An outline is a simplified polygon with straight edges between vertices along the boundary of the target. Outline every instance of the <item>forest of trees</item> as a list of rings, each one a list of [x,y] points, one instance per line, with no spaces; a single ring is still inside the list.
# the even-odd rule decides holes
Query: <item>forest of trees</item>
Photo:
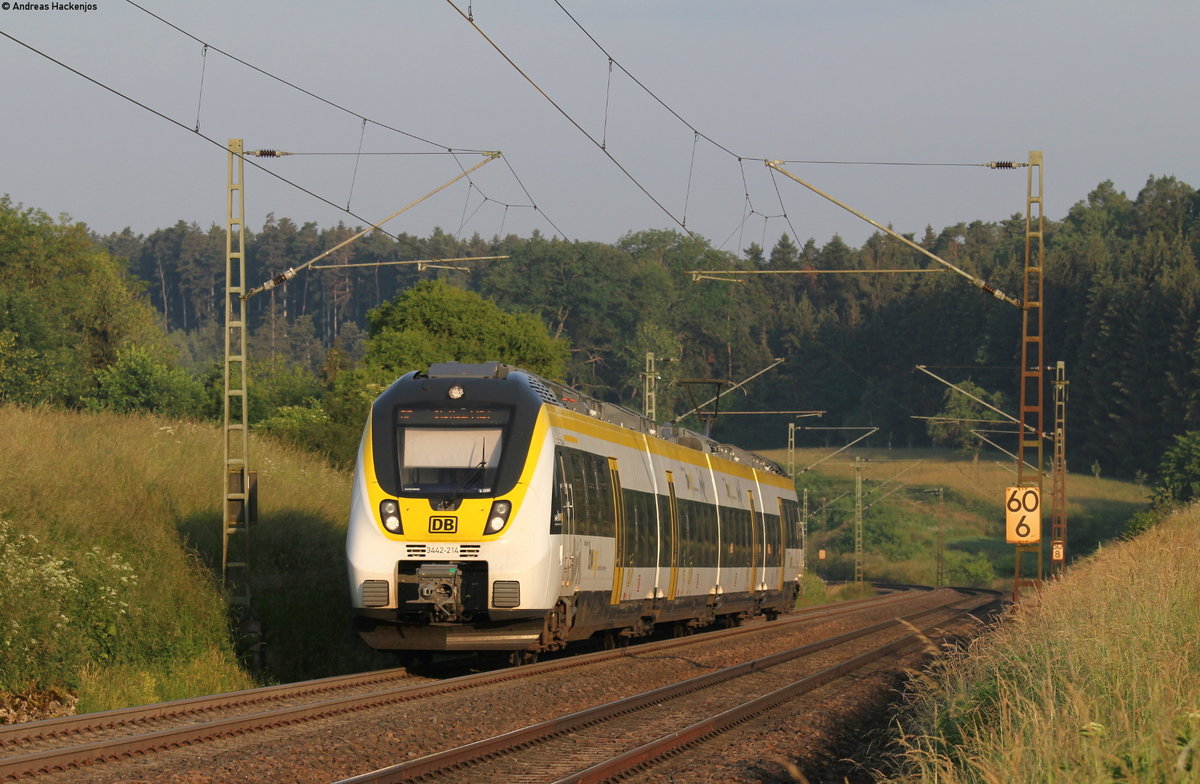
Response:
[[[512,334],[493,347],[596,396],[640,409],[644,358],[651,350],[659,360],[658,417],[684,412],[713,391],[671,383],[682,378],[742,380],[782,357],[785,362],[721,403],[736,410],[824,410],[823,425],[878,426],[873,444],[922,445],[930,441],[925,419],[947,407],[944,386],[913,369],[921,363],[956,383],[969,381],[1014,412],[1021,312],[982,294],[953,273],[910,275],[758,275],[740,284],[692,280],[688,270],[737,268],[767,270],[886,269],[932,266],[925,257],[878,233],[855,249],[836,236],[822,245],[782,236],[769,250],[753,244],[742,254],[721,253],[700,240],[666,229],[631,232],[613,244],[533,237],[456,237],[437,230],[429,238],[375,233],[331,256],[328,265],[485,255],[509,256],[462,270],[417,270],[414,265],[311,270],[250,302],[253,419],[303,438],[322,422],[327,434],[309,438],[336,459],[358,435],[364,399],[407,363],[453,358],[451,332],[472,319],[440,319],[438,310],[466,314],[494,307],[486,319]],[[225,230],[181,222],[143,236],[126,231],[101,237],[4,200],[0,204],[0,400],[119,407],[156,407],[210,417],[218,413]],[[1174,177],[1155,177],[1132,200],[1105,181],[1046,229],[1046,360],[1065,360],[1069,382],[1068,460],[1073,469],[1127,477],[1151,474],[1176,436],[1200,429],[1200,195]],[[999,288],[1020,295],[1024,247],[1024,217],[931,229],[913,240]],[[255,284],[301,264],[357,230],[340,224],[328,229],[272,217],[247,239],[248,282]],[[753,448],[783,445],[787,416],[739,416],[717,420],[714,436]],[[159,391],[138,402],[130,376]]]

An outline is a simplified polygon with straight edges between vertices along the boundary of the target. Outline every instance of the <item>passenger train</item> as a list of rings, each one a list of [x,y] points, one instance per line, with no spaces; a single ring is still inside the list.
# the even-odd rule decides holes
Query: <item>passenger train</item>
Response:
[[[721,621],[733,624],[755,613],[773,617],[793,606],[803,565],[795,487],[777,466],[754,454],[718,443],[690,431],[661,426],[627,409],[604,403],[504,363],[444,363],[398,378],[373,404],[358,453],[347,536],[348,571],[356,626],[364,641],[377,649],[401,651],[507,650],[516,662],[601,633],[609,643],[649,633],[659,624],[673,624],[678,634]]]

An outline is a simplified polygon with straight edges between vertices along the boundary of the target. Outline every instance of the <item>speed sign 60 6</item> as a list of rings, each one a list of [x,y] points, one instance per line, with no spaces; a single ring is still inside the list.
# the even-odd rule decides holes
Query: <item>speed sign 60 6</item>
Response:
[[[1005,491],[1006,541],[1013,544],[1035,544],[1041,541],[1041,519],[1040,490],[1035,487],[1007,487]]]

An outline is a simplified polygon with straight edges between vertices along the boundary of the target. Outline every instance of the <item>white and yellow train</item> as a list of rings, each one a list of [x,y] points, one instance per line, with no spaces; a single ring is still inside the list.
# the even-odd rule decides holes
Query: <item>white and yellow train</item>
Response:
[[[360,445],[347,536],[348,571],[357,629],[366,642],[377,649],[409,651],[504,650],[526,657],[604,632],[611,639],[648,634],[658,624],[676,624],[679,631],[758,614],[772,616],[793,606],[803,565],[796,494],[792,482],[774,465],[757,455],[719,444],[689,431],[661,429],[648,419],[506,365],[445,363],[400,377],[375,401]]]

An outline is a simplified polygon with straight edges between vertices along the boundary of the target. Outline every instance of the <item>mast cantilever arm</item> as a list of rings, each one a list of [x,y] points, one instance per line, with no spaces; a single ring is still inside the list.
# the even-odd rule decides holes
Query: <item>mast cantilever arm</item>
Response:
[[[483,160],[414,201],[383,219],[332,247],[306,262],[294,268],[290,268],[274,278],[240,296],[244,301],[257,294],[274,288],[293,278],[297,273],[357,240],[462,179],[468,176],[473,172],[501,156],[499,151],[486,152]]]
[[[817,430],[821,429],[834,430],[866,430],[867,432],[850,442],[844,446],[814,463],[802,469],[798,473],[804,473],[831,458],[872,435],[880,429],[876,427],[848,428],[838,427],[824,428],[810,427],[805,427],[804,430]]]
[[[736,383],[732,383],[729,388],[720,392],[715,396],[711,398],[690,410],[676,417],[672,420],[671,424],[675,424],[681,421],[686,417],[700,410],[705,406],[716,401],[726,394],[740,388],[785,361],[784,358],[775,358],[771,364],[761,370],[741,381]]]
[[[805,181],[783,168],[782,161],[776,160],[763,161],[766,166],[784,175],[859,218],[869,223],[876,228],[930,258],[934,261],[959,274],[985,293],[1024,310],[1023,303],[986,283],[981,279],[965,271],[891,229],[881,224]]]

